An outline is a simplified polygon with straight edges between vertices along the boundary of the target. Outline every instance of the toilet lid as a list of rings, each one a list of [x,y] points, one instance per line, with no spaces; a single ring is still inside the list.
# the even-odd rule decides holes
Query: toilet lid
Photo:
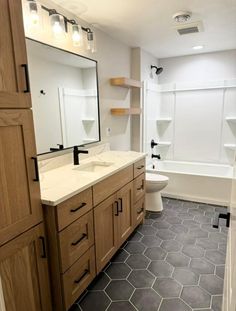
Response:
[[[153,183],[157,182],[155,183],[162,182],[166,182],[170,179],[166,176],[160,175],[161,174],[150,173],[146,173],[146,180],[149,181],[153,182]]]

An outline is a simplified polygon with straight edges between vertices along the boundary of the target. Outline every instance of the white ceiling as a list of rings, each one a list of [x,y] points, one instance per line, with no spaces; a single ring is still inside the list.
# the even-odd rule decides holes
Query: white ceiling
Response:
[[[56,3],[79,16],[87,22],[99,24],[99,28],[113,37],[133,47],[140,47],[159,58],[169,57],[199,53],[192,50],[192,47],[198,45],[204,45],[202,53],[236,48],[236,0],[52,0]],[[174,28],[175,23],[172,18],[173,14],[181,10],[187,10],[193,13],[191,21],[202,21],[204,26],[204,32],[201,33],[179,36]]]

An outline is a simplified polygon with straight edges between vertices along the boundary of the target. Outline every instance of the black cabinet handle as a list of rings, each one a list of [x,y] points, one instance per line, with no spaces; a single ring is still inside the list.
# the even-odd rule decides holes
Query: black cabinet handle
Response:
[[[138,192],[140,190],[143,190],[144,186],[143,188],[143,183],[141,186],[137,188]]]
[[[80,283],[83,278],[89,273],[89,269],[85,269],[84,272],[80,278],[74,281],[74,283],[78,284],[79,283]]]
[[[45,238],[42,236],[40,236],[39,239],[41,241],[42,245],[42,253],[41,258],[46,258],[46,249]]]
[[[122,213],[123,211],[123,199],[121,198],[117,199],[120,201],[120,208],[119,213]]]
[[[87,203],[83,202],[80,206],[74,209],[71,209],[70,212],[74,213],[75,212],[87,205]]]
[[[87,234],[83,233],[80,239],[79,238],[76,242],[72,242],[71,244],[72,246],[76,246],[78,244],[87,237]]]
[[[20,66],[24,68],[25,77],[26,87],[26,89],[22,92],[26,93],[30,93],[30,86],[29,75],[28,66],[27,64],[23,64]]]
[[[144,168],[144,165],[142,165],[136,168],[139,170],[141,169]]]
[[[115,216],[119,216],[119,205],[118,201],[115,201],[116,209]]]
[[[38,162],[36,157],[32,157],[30,158],[34,161],[35,173],[35,179],[34,177],[33,181],[39,181],[39,173],[38,166]]]
[[[144,210],[143,206],[138,212],[137,210],[137,213],[138,215],[142,213]]]

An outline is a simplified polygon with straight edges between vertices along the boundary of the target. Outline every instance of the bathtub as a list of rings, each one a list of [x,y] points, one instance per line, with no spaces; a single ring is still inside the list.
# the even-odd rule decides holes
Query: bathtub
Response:
[[[152,172],[164,175],[169,177],[169,185],[162,191],[162,195],[167,197],[212,204],[227,206],[229,205],[233,172],[233,167],[226,165],[222,165],[202,163],[190,162],[168,161],[159,161],[153,170],[151,163],[147,166],[147,172]]]

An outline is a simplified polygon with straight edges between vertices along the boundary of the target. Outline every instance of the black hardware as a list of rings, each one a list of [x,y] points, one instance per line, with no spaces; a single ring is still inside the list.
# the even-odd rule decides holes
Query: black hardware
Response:
[[[40,236],[39,239],[41,240],[42,244],[42,252],[43,250],[41,257],[42,258],[46,258],[46,251],[45,238],[42,236]]]
[[[74,283],[78,284],[78,282],[79,284],[81,280],[89,273],[89,269],[85,269],[84,272],[80,278],[74,281]]]
[[[41,91],[40,89],[40,94],[45,95],[46,95],[46,92],[42,89]]]
[[[144,210],[143,206],[138,212],[137,210],[137,213],[138,215],[142,213]]]
[[[159,144],[157,143],[152,139],[151,142],[151,147],[152,149]]]
[[[115,201],[116,207],[116,209],[115,216],[119,216],[119,205],[118,201]]]
[[[57,144],[58,146],[58,148],[52,148],[54,147],[50,148],[50,151],[53,151],[51,152],[56,151],[63,150],[64,149],[64,145],[62,144]]]
[[[161,158],[160,153],[159,155],[155,155],[153,154],[152,153],[151,158],[156,158],[160,160]]]
[[[34,161],[35,171],[35,179],[34,177],[33,181],[39,181],[39,173],[38,166],[38,162],[36,157],[32,157],[30,158]]]
[[[73,149],[73,153],[74,165],[79,165],[79,154],[83,153],[84,154],[88,154],[88,150],[80,150],[79,151],[78,146],[74,146]]]
[[[143,190],[144,186],[143,188],[143,184],[138,188],[137,187],[138,192],[140,190]]]
[[[26,93],[30,93],[30,86],[29,77],[28,66],[27,64],[23,64],[20,66],[24,68],[25,75],[26,89],[22,92]]]
[[[80,206],[74,209],[71,209],[70,212],[72,212],[72,213],[77,211],[87,205],[87,203],[83,202]]]
[[[119,212],[122,213],[123,211],[123,199],[121,198],[117,199],[120,201],[120,208]]]
[[[71,245],[74,246],[75,246],[80,243],[83,239],[87,237],[87,234],[83,233],[80,239],[75,242],[72,242]]]
[[[136,168],[139,170],[141,169],[144,168],[144,165],[142,165]]]
[[[223,219],[227,220],[226,221],[226,227],[229,227],[230,225],[230,213],[228,212],[226,213],[219,213],[215,219],[214,218],[213,228],[219,228],[219,222],[220,218]]]

